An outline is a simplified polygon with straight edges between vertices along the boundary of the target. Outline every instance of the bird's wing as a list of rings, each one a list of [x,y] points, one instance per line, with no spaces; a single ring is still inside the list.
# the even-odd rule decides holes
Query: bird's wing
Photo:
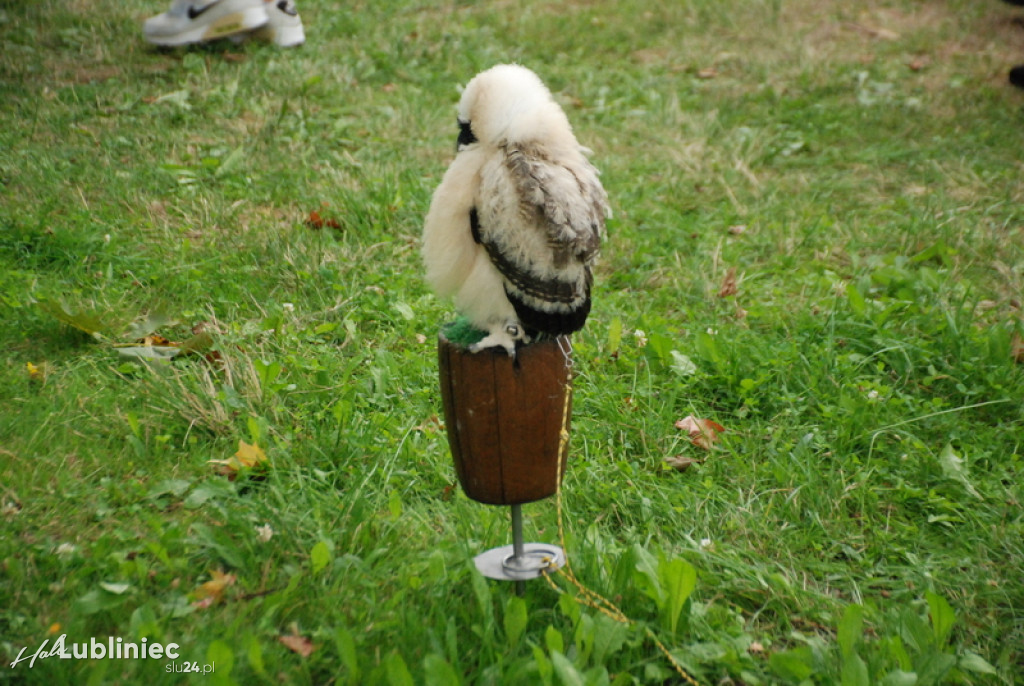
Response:
[[[561,265],[574,258],[589,264],[596,256],[603,232],[607,206],[606,194],[598,179],[596,170],[579,152],[568,159],[555,160],[541,148],[533,146],[509,146],[504,147],[506,167],[519,197],[520,210],[524,215],[533,214],[537,217],[537,223],[544,231],[557,263]]]
[[[590,267],[596,256],[603,230],[607,205],[604,191],[597,179],[597,173],[580,153],[559,161],[538,147],[506,146],[495,151],[482,169],[480,190],[471,220],[474,239],[485,247],[491,261],[505,280],[505,289],[521,320],[530,328],[556,333],[579,330],[589,310]],[[550,315],[570,318],[566,321],[552,321]]]

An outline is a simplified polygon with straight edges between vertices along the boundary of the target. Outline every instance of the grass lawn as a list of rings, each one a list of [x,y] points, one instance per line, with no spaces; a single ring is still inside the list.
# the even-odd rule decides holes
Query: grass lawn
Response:
[[[167,8],[163,0],[0,0],[0,684],[657,684],[682,682],[654,636],[699,684],[1024,684],[1024,323],[1024,93],[1005,84],[1007,70],[1024,59],[1023,11],[993,0],[542,2],[300,2],[308,44],[290,51],[250,42],[157,52],[141,40],[141,20]],[[509,542],[508,509],[472,502],[459,491],[441,420],[435,333],[454,313],[422,283],[418,238],[430,196],[454,152],[457,88],[481,69],[510,60],[537,70],[564,107],[602,176],[613,207],[587,328],[575,338],[575,396],[563,515],[567,553],[581,583],[618,604],[627,625],[587,605],[563,576],[530,582],[523,597],[474,570],[473,555]],[[15,660],[62,636],[67,642],[177,643],[179,658]],[[527,540],[559,541],[554,498],[524,506]],[[689,415],[725,427],[707,450],[676,423]],[[146,360],[171,346],[182,343],[174,360]]]

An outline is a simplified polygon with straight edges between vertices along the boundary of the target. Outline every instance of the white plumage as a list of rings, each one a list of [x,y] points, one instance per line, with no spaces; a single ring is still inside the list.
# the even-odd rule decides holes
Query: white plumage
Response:
[[[489,334],[472,351],[501,345],[513,356],[516,343],[540,335],[556,336],[580,330],[590,310],[591,271],[609,212],[606,195],[596,172],[576,139],[566,116],[537,75],[519,65],[499,65],[477,75],[465,88],[458,107],[458,152],[434,194],[424,225],[423,252],[427,280],[439,295],[454,297],[455,306],[473,325]]]

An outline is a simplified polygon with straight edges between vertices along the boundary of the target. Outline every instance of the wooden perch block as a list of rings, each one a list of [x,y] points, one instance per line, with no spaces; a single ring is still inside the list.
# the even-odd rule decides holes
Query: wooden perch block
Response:
[[[569,371],[565,356],[555,340],[521,346],[513,360],[501,348],[473,353],[451,342],[441,333],[438,346],[440,382],[449,444],[460,484],[468,497],[484,504],[513,505],[535,501],[553,495],[565,468],[565,459],[558,465],[560,435]]]

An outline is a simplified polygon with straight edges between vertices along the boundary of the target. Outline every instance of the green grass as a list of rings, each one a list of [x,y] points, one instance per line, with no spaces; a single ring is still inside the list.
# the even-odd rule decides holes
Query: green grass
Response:
[[[78,2],[0,2],[0,683],[662,684],[676,675],[644,631],[650,629],[702,684],[1014,684],[1024,670],[1022,323],[1024,192],[1022,95],[1005,84],[1005,70],[1022,59],[1015,9],[999,3],[887,1],[840,3],[694,0],[650,3],[300,3],[309,43],[288,52],[253,43],[156,52],[141,41],[140,21],[165,7],[141,0]],[[482,68],[513,59],[534,68],[550,86],[601,170],[615,213],[596,279],[594,314],[574,343],[576,372],[571,452],[563,499],[568,553],[581,582],[617,602],[634,623],[627,627],[542,582],[529,583],[524,598],[475,572],[472,556],[509,541],[508,510],[477,504],[459,493],[439,412],[435,338],[453,312],[423,285],[417,247],[424,212],[454,148],[456,87]],[[116,637],[181,645],[181,663],[216,664],[213,676],[168,674],[169,660],[12,660],[63,633],[69,643]],[[151,365],[117,351],[133,327],[181,342],[205,331],[203,353]],[[263,448],[269,467],[230,482],[208,462],[231,458],[242,440]],[[700,451],[673,424],[689,414],[725,425],[714,451]],[[557,542],[554,500],[525,506],[528,539]],[[235,576],[219,602],[203,608],[196,593],[218,570]],[[278,639],[305,636],[316,649],[304,658]],[[663,461],[678,454],[704,461],[678,473]],[[315,230],[305,222],[313,210],[339,225]],[[737,292],[719,294],[731,271]]]

